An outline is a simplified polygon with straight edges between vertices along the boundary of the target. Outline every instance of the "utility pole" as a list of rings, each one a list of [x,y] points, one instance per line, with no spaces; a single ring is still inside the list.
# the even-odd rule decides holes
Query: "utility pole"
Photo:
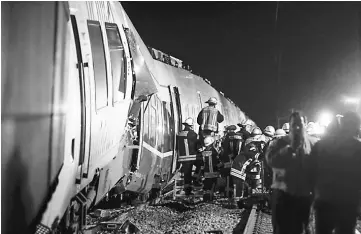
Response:
[[[281,68],[281,60],[282,56],[281,47],[281,38],[280,31],[278,26],[279,16],[279,9],[280,3],[281,2],[277,1],[275,12],[275,26],[274,31],[276,48],[275,55],[275,60],[276,64],[275,68],[276,80],[276,85],[275,90],[279,90],[277,91],[276,100],[276,117],[278,126],[276,127],[280,128],[279,117],[281,113],[280,110],[280,99],[282,96],[282,92],[281,94],[282,89],[279,89],[281,82],[281,78],[280,74]]]

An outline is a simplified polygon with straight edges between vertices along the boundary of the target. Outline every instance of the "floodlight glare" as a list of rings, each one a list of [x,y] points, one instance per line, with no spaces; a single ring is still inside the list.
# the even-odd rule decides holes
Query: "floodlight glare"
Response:
[[[321,114],[318,121],[319,124],[326,127],[330,124],[333,118],[333,115],[331,113],[325,112]]]
[[[359,104],[360,100],[360,98],[350,97],[345,97],[344,100],[345,103],[348,104]]]

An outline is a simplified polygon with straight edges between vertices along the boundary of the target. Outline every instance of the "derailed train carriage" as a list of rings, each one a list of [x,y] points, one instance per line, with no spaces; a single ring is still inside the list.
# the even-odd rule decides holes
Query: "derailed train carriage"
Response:
[[[182,120],[188,117],[196,117],[206,99],[213,95],[220,100],[218,107],[225,116],[224,125],[242,122],[247,118],[243,112],[202,78],[181,67],[182,60],[171,58],[163,62],[157,60],[155,54],[160,52],[146,47],[119,2],[50,2],[28,3],[2,2],[2,177],[3,207],[3,233],[22,233],[28,228],[33,231],[37,224],[38,232],[46,233],[54,229],[75,233],[84,227],[86,214],[90,207],[98,203],[110,192],[117,194],[142,194],[145,199],[153,188],[162,186],[161,182],[169,179],[176,169],[177,156],[174,150],[176,133],[180,130]]]

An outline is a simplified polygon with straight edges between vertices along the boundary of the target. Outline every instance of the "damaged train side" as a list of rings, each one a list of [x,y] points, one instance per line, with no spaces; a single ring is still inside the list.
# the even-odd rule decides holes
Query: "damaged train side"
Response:
[[[159,188],[162,180],[167,182],[176,169],[175,137],[181,126],[181,122],[188,117],[196,118],[205,100],[211,96],[218,97],[220,109],[225,116],[224,125],[243,121],[247,118],[240,109],[203,79],[180,67],[159,61],[155,58],[153,49],[148,50],[119,2],[95,2],[46,2],[30,3],[2,2],[2,136],[2,191],[5,195],[2,201],[3,221],[2,232],[7,233],[21,233],[30,228],[30,232],[47,233],[57,229],[62,233],[75,233],[84,228],[87,210],[102,200],[111,190],[118,194],[130,192],[147,196],[153,188]],[[19,221],[18,213],[22,214]],[[16,219],[17,225],[12,225]]]

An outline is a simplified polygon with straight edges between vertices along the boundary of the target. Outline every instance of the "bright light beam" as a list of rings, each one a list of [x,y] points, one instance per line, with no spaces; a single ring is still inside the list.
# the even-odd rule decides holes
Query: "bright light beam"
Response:
[[[349,97],[345,97],[344,100],[345,103],[348,104],[359,104],[360,100],[360,98]]]
[[[330,124],[333,118],[333,115],[327,112],[325,112],[321,114],[319,118],[318,122],[321,126],[325,126],[326,127]]]

